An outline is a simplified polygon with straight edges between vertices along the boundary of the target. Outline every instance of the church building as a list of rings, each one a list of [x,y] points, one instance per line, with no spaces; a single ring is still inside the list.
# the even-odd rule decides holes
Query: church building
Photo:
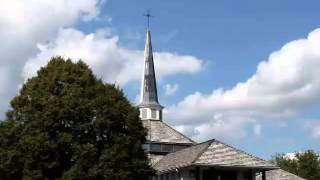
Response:
[[[148,28],[146,34],[145,52],[144,61],[144,68],[141,87],[141,98],[139,106],[140,115],[143,125],[148,130],[147,141],[143,146],[149,157],[151,165],[158,173],[152,180],[302,180],[302,178],[281,170],[273,164],[260,158],[238,149],[215,139],[200,143],[194,141],[171,127],[163,121],[162,111],[164,107],[159,103],[157,91],[156,76],[154,63],[150,29]]]

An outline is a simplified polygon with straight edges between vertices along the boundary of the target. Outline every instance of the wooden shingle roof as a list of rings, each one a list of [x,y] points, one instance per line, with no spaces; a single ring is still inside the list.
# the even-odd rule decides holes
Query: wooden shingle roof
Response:
[[[194,164],[203,165],[210,165],[229,166],[238,167],[236,166],[243,167],[241,166],[248,167],[273,167],[275,166],[271,163],[267,161],[261,159],[245,152],[237,149],[221,142],[216,140],[212,140],[210,145],[194,163]]]
[[[192,146],[182,150],[169,154],[165,156],[153,166],[160,173],[164,172],[168,172],[177,169],[189,166],[193,166],[230,167],[244,167],[248,168],[271,169],[275,169],[279,168],[267,161],[261,159],[242,151],[216,140],[211,140],[206,142]]]
[[[191,144],[189,145],[195,144],[195,142],[189,138],[172,128],[168,125],[162,121],[154,120],[143,120],[142,122],[144,127],[147,129],[148,133],[147,137],[147,141],[157,143],[161,143],[180,144]]]
[[[179,168],[184,167],[190,166],[202,153],[208,146],[210,142],[206,142],[196,145],[192,146],[176,152],[168,154],[155,164],[154,167],[158,172],[165,172],[172,171]]]
[[[305,180],[305,179],[288,172],[281,169],[277,169],[275,170],[271,170],[266,172],[266,179],[271,180]],[[262,178],[261,177],[257,177],[257,180],[262,180]]]

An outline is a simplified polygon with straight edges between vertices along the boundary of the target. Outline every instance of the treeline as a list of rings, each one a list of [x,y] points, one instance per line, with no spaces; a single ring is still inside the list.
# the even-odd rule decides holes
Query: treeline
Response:
[[[276,164],[282,169],[291,173],[299,176],[308,180],[320,180],[320,154],[312,150],[308,150],[304,152],[298,152],[293,154],[289,156],[285,154],[279,154],[275,155],[272,159],[273,163]]]

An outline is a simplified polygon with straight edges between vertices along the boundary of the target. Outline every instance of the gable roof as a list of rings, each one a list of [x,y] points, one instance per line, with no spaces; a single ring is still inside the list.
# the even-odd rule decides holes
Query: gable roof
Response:
[[[204,166],[235,167],[260,168],[261,169],[275,169],[279,168],[267,161],[261,159],[242,151],[216,140],[209,140],[209,141],[195,145],[173,153],[171,153],[165,156],[153,166],[159,173],[171,171],[176,169],[194,165],[199,166]]]
[[[161,143],[180,144],[189,144],[191,145],[196,143],[192,140],[171,127],[162,121],[154,120],[142,120],[143,126],[147,129],[148,133],[147,137],[147,141],[157,143]]]

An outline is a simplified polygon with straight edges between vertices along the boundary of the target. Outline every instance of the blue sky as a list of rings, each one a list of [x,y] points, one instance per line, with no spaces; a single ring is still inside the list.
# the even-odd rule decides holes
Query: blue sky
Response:
[[[244,81],[254,73],[259,62],[267,59],[270,53],[281,48],[286,42],[306,37],[308,33],[319,27],[320,10],[319,12],[320,1],[310,1],[306,2],[300,1],[228,1],[202,1],[198,4],[191,0],[183,1],[110,1],[104,12],[113,19],[111,23],[113,28],[125,37],[128,30],[140,34],[136,48],[142,48],[144,39],[143,29],[145,25],[145,19],[140,15],[149,9],[155,17],[151,19],[151,25],[154,48],[158,51],[171,51],[186,54],[190,54],[205,60],[205,67],[203,71],[196,75],[189,76],[181,75],[166,78],[166,82],[178,82],[180,88],[174,97],[166,98],[160,90],[160,101],[168,104],[175,103],[186,95],[195,91],[199,91],[208,93],[219,87],[230,88],[240,81]],[[318,113],[313,109],[300,116],[289,120],[285,128],[278,128],[266,122],[262,135],[258,137],[249,137],[233,142],[236,146],[266,158],[278,152],[292,152],[307,149],[314,149],[319,150],[320,144],[319,139],[311,139],[307,129],[303,128],[305,119],[318,119]],[[139,90],[126,86],[126,91],[132,100]]]
[[[122,87],[130,100],[136,102],[139,94],[141,70],[143,65],[143,55],[146,21],[142,14],[149,10],[155,17],[151,19],[151,26],[153,46],[156,53],[158,84],[160,103],[166,106],[165,121],[198,141],[215,138],[225,141],[239,148],[267,159],[276,153],[285,153],[312,149],[320,151],[320,128],[318,108],[320,104],[318,89],[320,85],[316,77],[320,59],[320,33],[315,29],[319,28],[320,2],[315,0],[304,1],[282,0],[256,1],[252,0],[236,1],[225,0],[185,1],[171,0],[162,1],[148,0],[113,0],[101,1],[97,0],[69,1],[60,0],[56,3],[45,0],[41,3],[34,2],[22,5],[19,1],[6,1],[0,10],[0,23],[7,23],[0,35],[3,40],[0,45],[5,48],[0,54],[0,58],[4,60],[0,64],[0,85],[8,88],[0,90],[2,117],[8,106],[8,102],[17,92],[24,80],[33,75],[39,67],[44,65],[52,55],[63,55],[73,58],[82,58],[87,62],[96,74],[107,82],[116,82]],[[266,65],[257,70],[258,66],[263,60]],[[285,44],[292,48],[280,50]],[[241,89],[248,90],[244,98]],[[171,93],[166,93],[166,88],[171,87]],[[279,55],[269,56],[277,50]],[[293,92],[298,94],[294,97],[288,95]],[[303,88],[308,89],[300,93]],[[298,38],[304,40],[297,42]],[[18,51],[22,53],[12,53]]]

